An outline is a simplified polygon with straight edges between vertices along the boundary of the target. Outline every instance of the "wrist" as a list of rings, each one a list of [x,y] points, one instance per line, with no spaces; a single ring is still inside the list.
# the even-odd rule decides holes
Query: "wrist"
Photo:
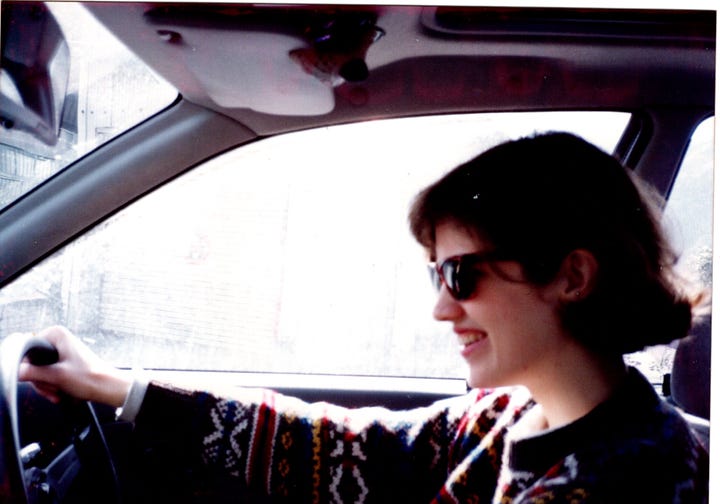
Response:
[[[123,405],[128,394],[133,381],[132,374],[128,371],[113,368],[96,374],[96,379],[93,380],[94,388],[93,386],[92,400],[117,408]]]

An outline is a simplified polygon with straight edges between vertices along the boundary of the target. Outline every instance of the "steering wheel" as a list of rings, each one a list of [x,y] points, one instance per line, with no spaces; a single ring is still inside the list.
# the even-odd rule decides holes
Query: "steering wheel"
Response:
[[[114,497],[110,497],[104,489],[104,498],[93,497],[96,502],[121,501],[120,487],[111,454],[97,416],[91,403],[63,399],[60,409],[72,425],[72,439],[68,446],[49,456],[41,456],[45,450],[37,443],[21,446],[18,406],[18,371],[20,363],[25,357],[32,363],[38,365],[48,365],[57,361],[58,355],[54,347],[45,340],[29,334],[12,334],[0,342],[0,456],[0,493],[9,497],[9,503],[29,504],[77,502],[78,495],[75,483],[84,471],[100,471],[104,480],[109,481]]]

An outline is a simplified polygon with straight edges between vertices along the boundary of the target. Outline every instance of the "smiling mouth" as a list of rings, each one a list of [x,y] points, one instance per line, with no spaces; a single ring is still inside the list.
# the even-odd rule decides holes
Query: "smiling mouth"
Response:
[[[467,332],[465,333],[458,334],[458,338],[459,344],[461,350],[465,349],[473,344],[479,342],[487,336],[483,333],[479,332]]]

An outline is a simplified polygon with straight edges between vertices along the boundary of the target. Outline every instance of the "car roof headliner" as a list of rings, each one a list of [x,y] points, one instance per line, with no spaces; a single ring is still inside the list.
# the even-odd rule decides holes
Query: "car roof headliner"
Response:
[[[494,8],[443,8],[416,6],[301,6],[209,4],[87,3],[89,10],[134,52],[178,89],[186,100],[235,119],[259,135],[365,119],[432,113],[559,109],[638,110],[679,107],[714,110],[715,12],[696,11]],[[351,18],[374,22],[383,35],[367,49],[368,78],[357,82],[340,81],[332,88],[291,60],[288,52],[297,49],[312,51],[316,41],[309,35],[336,21]],[[342,48],[330,57],[343,58]]]

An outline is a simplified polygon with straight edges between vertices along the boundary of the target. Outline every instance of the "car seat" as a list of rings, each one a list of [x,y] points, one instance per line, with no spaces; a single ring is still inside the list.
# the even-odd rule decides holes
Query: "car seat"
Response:
[[[709,318],[696,326],[688,337],[680,341],[674,359],[672,371],[670,378],[670,399],[682,412],[708,451],[710,439],[710,376],[711,336],[711,322]]]

